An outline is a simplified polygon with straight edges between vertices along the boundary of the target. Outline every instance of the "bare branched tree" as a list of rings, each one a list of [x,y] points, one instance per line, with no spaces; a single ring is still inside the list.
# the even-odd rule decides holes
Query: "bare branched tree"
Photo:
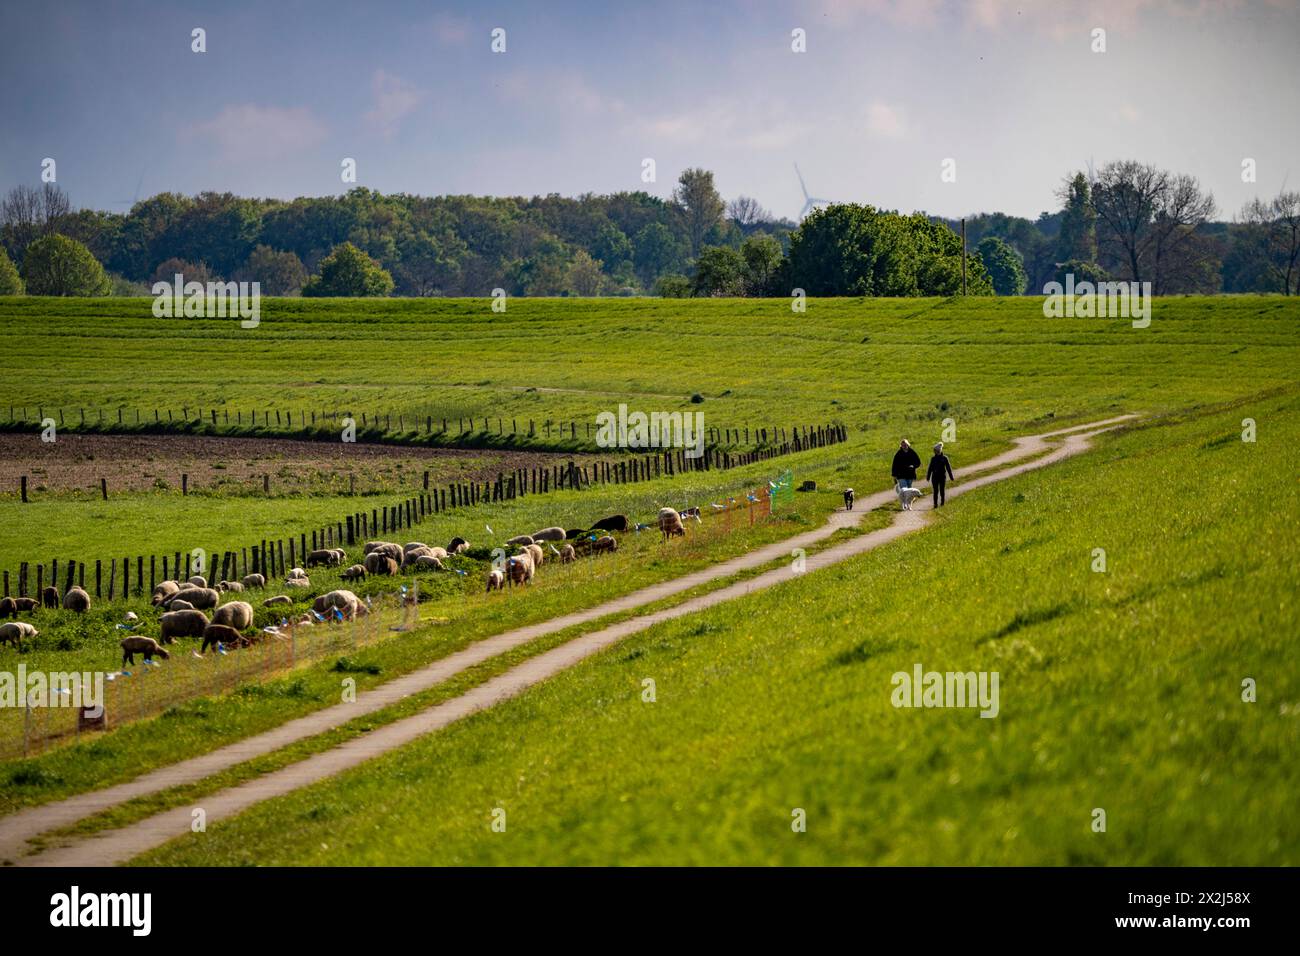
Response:
[[[739,196],[728,203],[726,213],[726,217],[742,227],[746,227],[773,220],[772,214],[767,210],[754,198],[745,196]]]
[[[1240,219],[1250,230],[1265,268],[1285,295],[1300,294],[1300,192],[1283,192],[1270,202],[1257,198],[1243,208]]]

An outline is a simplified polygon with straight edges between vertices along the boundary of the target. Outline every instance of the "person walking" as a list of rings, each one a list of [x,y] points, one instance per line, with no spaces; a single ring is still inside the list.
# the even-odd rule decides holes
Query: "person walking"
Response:
[[[933,497],[933,506],[937,508],[944,504],[946,497],[945,492],[947,480],[954,477],[949,458],[943,452],[943,445],[941,441],[933,446],[934,454],[927,467],[926,478],[932,483]]]
[[[897,488],[910,488],[916,479],[916,472],[922,463],[918,454],[911,446],[906,438],[900,440],[900,446],[893,459],[891,471],[891,476],[895,479]]]

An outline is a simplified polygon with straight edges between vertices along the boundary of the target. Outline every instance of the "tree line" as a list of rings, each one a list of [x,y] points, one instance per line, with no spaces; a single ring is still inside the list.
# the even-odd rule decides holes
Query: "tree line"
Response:
[[[832,204],[816,210],[799,224],[777,219],[749,196],[724,202],[708,170],[687,169],[667,201],[642,192],[566,197],[426,197],[356,188],[340,196],[271,200],[208,192],[193,197],[165,192],[137,202],[126,214],[74,208],[58,185],[16,186],[0,202],[0,294],[145,295],[157,281],[258,281],[264,295],[483,296],[498,288],[512,295],[790,296],[797,288],[809,295],[951,295],[962,291],[963,259],[958,222],[918,213],[907,215],[862,204]],[[968,294],[1033,295],[1068,272],[1081,280],[1151,281],[1154,293],[1300,292],[1300,193],[1250,201],[1231,222],[1214,222],[1215,201],[1193,178],[1131,160],[1106,164],[1095,177],[1071,173],[1058,192],[1060,207],[1033,220],[996,213],[968,218],[965,281]]]

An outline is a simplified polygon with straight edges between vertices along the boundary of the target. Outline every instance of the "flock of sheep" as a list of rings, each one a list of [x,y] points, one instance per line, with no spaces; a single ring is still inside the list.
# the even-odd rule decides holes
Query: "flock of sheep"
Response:
[[[266,588],[266,577],[255,572],[235,581],[220,581],[214,588],[199,574],[185,581],[163,580],[153,588],[151,603],[160,610],[158,639],[134,633],[122,640],[123,666],[134,664],[135,656],[170,658],[166,647],[178,637],[201,638],[200,654],[212,647],[246,647],[257,639],[247,633],[253,627],[254,607],[246,600],[230,600],[222,604],[223,597]],[[579,555],[617,552],[618,542],[613,533],[644,529],[646,525],[633,525],[625,514],[603,518],[589,528],[568,530],[557,526],[510,538],[505,542],[513,551],[487,571],[486,591],[530,583],[545,560],[544,543],[552,549],[562,563],[574,562]],[[363,561],[345,568],[340,576],[351,583],[372,576],[396,576],[406,571],[440,571],[449,557],[466,553],[471,545],[457,536],[444,548],[413,541],[404,545],[382,541],[366,542]],[[84,613],[92,607],[89,593],[74,585],[61,598],[54,587],[43,588],[40,598],[0,598],[0,619],[15,618],[40,606]],[[299,615],[292,623],[307,626],[319,620],[351,620],[368,613],[368,605],[351,590],[336,589],[314,598],[312,612]],[[343,548],[311,550],[303,566],[291,569],[283,582],[286,589],[311,587],[307,567],[342,567],[348,556]],[[683,514],[699,520],[698,508],[682,513],[670,508],[661,508],[657,522],[664,539],[684,535]],[[29,622],[10,620],[0,626],[0,646],[8,642],[21,651],[23,642],[40,634]],[[264,599],[263,607],[290,606],[295,602],[287,593]],[[138,621],[134,612],[127,612],[127,621]]]

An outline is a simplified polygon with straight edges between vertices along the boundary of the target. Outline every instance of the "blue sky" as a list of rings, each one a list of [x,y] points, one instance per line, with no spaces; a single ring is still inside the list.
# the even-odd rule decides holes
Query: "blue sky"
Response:
[[[1251,197],[1300,186],[1300,127],[1294,101],[1300,78],[1300,9],[1296,0],[1020,0],[818,0],[814,2],[610,3],[54,2],[0,8],[0,189],[39,181],[42,159],[55,158],[58,180],[77,205],[124,211],[138,192],[218,190],[277,197],[341,193],[341,159],[356,158],[359,184],[386,192],[571,195],[642,189],[667,197],[681,168],[712,168],[724,197],[748,194],[779,215],[797,216],[803,201],[793,167],[797,162],[814,196],[955,216],[989,209],[1030,216],[1056,205],[1053,193],[1066,171],[1116,158],[1136,158],[1195,175],[1214,192],[1224,219]],[[1255,158],[1258,182],[1241,182],[1241,161]],[[194,27],[206,30],[207,53],[190,51]],[[791,51],[791,30],[806,30],[807,53]],[[506,30],[506,53],[491,52],[491,30]],[[655,159],[657,182],[641,182],[642,159]],[[957,182],[941,182],[941,163],[956,160]],[[1096,28],[1106,30],[1106,53],[1090,51]]]

